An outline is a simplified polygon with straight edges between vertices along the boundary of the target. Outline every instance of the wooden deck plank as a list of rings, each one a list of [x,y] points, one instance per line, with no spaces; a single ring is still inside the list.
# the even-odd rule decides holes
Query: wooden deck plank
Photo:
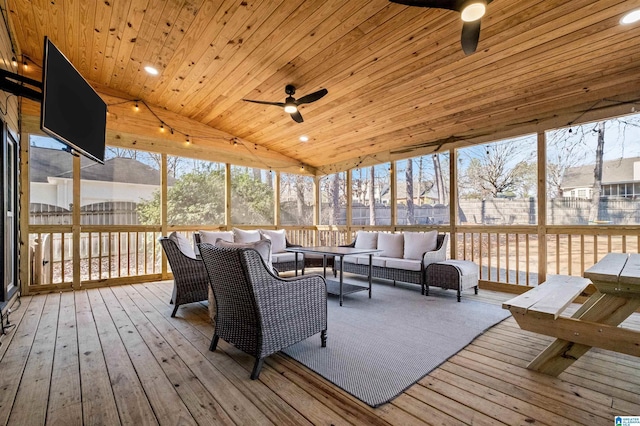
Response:
[[[619,413],[611,408],[614,399],[609,396],[550,376],[537,374],[528,369],[514,366],[508,363],[491,359],[483,355],[469,351],[453,356],[450,363],[466,368],[478,371],[481,375],[498,379],[554,400],[561,405],[563,412],[575,409],[601,417],[610,418]]]
[[[97,289],[85,291],[90,304],[106,365],[109,375],[115,402],[118,409],[119,417],[123,424],[158,424],[149,401],[139,380],[134,367],[114,323],[105,306]]]
[[[195,348],[170,323],[167,319],[153,309],[145,309],[144,313],[154,324],[157,329],[181,358],[220,404],[233,421],[240,424],[273,424],[271,420],[243,393],[239,390],[237,382],[230,381]],[[165,297],[166,306],[165,310],[170,314],[168,302]],[[250,382],[249,375],[243,381]],[[242,410],[237,409],[241,406]]]
[[[154,357],[187,407],[194,419],[200,424],[235,424],[213,397],[171,347],[154,326],[144,315],[138,307],[125,292],[122,287],[112,288],[113,292],[112,298],[117,298],[143,339],[151,350]]]
[[[46,408],[46,424],[122,424],[140,417],[139,403],[156,409],[158,401],[167,401],[166,410],[176,406],[172,399],[178,397],[186,407],[182,423],[217,424],[355,424],[359,425],[454,424],[500,425],[509,424],[610,424],[613,415],[636,415],[640,410],[640,358],[593,348],[557,378],[527,370],[526,366],[553,338],[521,330],[512,318],[492,328],[392,402],[374,410],[282,353],[269,357],[259,380],[248,380],[254,359],[223,341],[214,353],[207,350],[212,332],[206,302],[182,306],[176,318],[170,318],[172,306],[168,303],[172,288],[172,281],[158,282],[24,298],[12,317],[18,326],[4,337],[0,361],[0,424],[22,422],[33,406],[39,414],[26,420],[28,424],[43,424],[42,409]],[[499,305],[512,295],[482,291],[480,295],[467,297]],[[29,377],[42,381],[41,374],[51,380],[51,390],[36,389]],[[171,422],[159,411],[139,423]],[[635,313],[625,324],[631,329],[640,330],[640,314]],[[142,392],[133,398],[122,381],[131,383]],[[125,389],[129,398],[139,401],[124,406],[120,400]],[[578,305],[569,305],[564,316],[576,311]],[[59,299],[59,312],[56,317],[55,301]],[[153,384],[157,388],[152,395],[148,388]],[[44,366],[36,374],[36,366]]]
[[[160,424],[173,425],[179,424],[192,425],[197,424],[175,389],[180,383],[172,382],[164,373],[160,365],[143,339],[123,308],[121,302],[115,297],[110,288],[104,288],[99,290],[90,290],[89,295],[93,305],[94,300],[102,300],[109,313],[135,370],[138,378],[155,416]],[[102,298],[98,298],[97,291]],[[91,296],[95,295],[95,299]]]
[[[28,356],[31,350],[46,298],[46,296],[36,296],[32,298],[30,303],[24,307],[25,311],[22,321],[18,324],[17,329],[13,330],[14,337],[8,346],[0,364],[2,367],[2,374],[0,374],[0,424],[7,424],[9,419],[16,395],[17,395]]]
[[[309,421],[319,421],[333,418],[344,421],[318,401],[295,386],[265,366],[261,374],[261,380],[253,382],[243,390],[265,405],[260,408],[280,424],[303,424]],[[221,350],[213,352],[208,351],[213,329],[208,320],[208,310],[201,308],[196,304],[192,304],[191,309],[181,312],[189,322],[180,321],[170,317],[167,311],[165,317],[168,321],[172,322],[182,335],[198,348],[203,355],[220,366],[220,371],[236,383],[240,384],[245,383],[250,373],[253,362],[249,359],[250,366],[246,363],[242,365]],[[142,288],[147,292],[147,301],[156,305],[160,312],[166,311],[163,307],[164,293],[162,289],[147,286]],[[305,415],[300,415],[297,411],[293,413],[287,413],[286,407],[291,407],[304,409]],[[274,389],[285,389],[279,393],[274,393],[268,384],[270,380],[276,383]],[[204,311],[205,319],[195,311]],[[205,331],[195,325],[199,324],[205,327]],[[219,345],[224,348],[225,343],[221,341]],[[291,395],[289,399],[283,393]],[[263,387],[262,382],[268,382]]]
[[[21,322],[27,309],[31,300],[31,296],[26,296],[21,298],[18,304],[12,308],[12,312],[10,316],[10,321],[11,327],[5,329],[5,335],[0,335],[0,360],[1,362],[16,333],[14,332]]]
[[[75,300],[73,292],[61,293],[60,310],[58,321],[58,330],[55,345],[55,351],[51,381],[51,388],[47,413],[47,425],[73,426],[82,424],[82,403],[80,383],[80,368],[78,352],[78,339],[77,334]]]
[[[510,398],[516,399],[511,406],[519,406],[521,410],[526,410],[533,418],[547,418],[551,424],[565,424],[588,424],[592,425],[608,421],[615,416],[615,412],[606,417],[607,411],[597,415],[588,412],[582,408],[570,406],[546,395],[523,387],[509,380],[508,374],[498,377],[492,376],[483,371],[476,371],[467,365],[461,365],[451,362],[443,366],[442,370],[454,376],[459,376],[487,387]],[[547,414],[530,411],[532,405],[549,413]]]
[[[80,356],[80,372],[83,413],[83,423],[88,425],[101,424],[114,425],[121,424],[107,367],[87,293],[83,291],[74,292],[76,307],[76,315],[78,339],[78,352]]]
[[[46,418],[48,397],[50,386],[50,381],[57,328],[60,298],[60,294],[48,294],[44,306],[22,377],[8,424],[22,425],[33,422],[33,424],[44,424]]]
[[[504,423],[482,413],[476,411],[464,404],[444,396],[432,390],[422,386],[411,386],[405,393],[392,401],[392,404],[399,406],[408,412],[419,418],[426,418],[438,424],[450,424],[454,422],[460,422],[464,424],[483,425],[489,426],[496,425],[504,425]]]

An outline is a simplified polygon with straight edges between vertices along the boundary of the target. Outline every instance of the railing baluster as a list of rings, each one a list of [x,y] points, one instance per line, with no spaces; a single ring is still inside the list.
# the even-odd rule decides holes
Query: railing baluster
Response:
[[[526,285],[528,286],[530,285],[529,272],[530,252],[530,242],[529,244],[530,239],[530,235],[526,233],[526,238],[525,245],[526,243],[525,249],[526,261],[525,265],[526,269]],[[538,240],[538,247],[540,246],[540,242]]]

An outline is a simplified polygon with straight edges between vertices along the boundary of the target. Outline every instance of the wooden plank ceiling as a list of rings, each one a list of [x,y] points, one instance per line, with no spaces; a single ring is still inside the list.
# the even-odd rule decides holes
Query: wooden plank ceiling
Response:
[[[324,171],[410,155],[411,150],[426,152],[450,146],[533,129],[532,125],[565,125],[581,118],[585,112],[640,99],[640,24],[623,26],[618,23],[622,15],[640,5],[640,1],[618,0],[494,0],[487,8],[477,52],[466,57],[460,47],[461,20],[456,12],[403,6],[384,0],[130,0],[8,0],[9,13],[19,51],[36,64],[42,61],[43,36],[48,35],[86,78],[102,92],[112,91],[195,120]],[[304,123],[295,123],[281,108],[242,102],[242,98],[284,102],[286,83],[297,86],[296,98],[326,87],[330,93],[318,102],[301,107]],[[160,76],[152,77],[141,70],[147,64],[159,68]],[[306,144],[297,139],[303,133],[311,138]]]

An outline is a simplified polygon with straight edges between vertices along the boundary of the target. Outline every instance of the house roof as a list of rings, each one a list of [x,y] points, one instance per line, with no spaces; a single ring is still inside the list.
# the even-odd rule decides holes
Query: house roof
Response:
[[[100,181],[150,185],[160,185],[160,171],[134,159],[121,157],[116,157],[106,160],[104,165],[92,161],[81,156],[81,180]],[[47,177],[72,178],[72,157],[69,153],[55,149],[36,147],[31,146],[30,151],[30,181],[35,182],[47,182]],[[169,175],[167,183],[171,186],[176,180]]]
[[[634,157],[632,158],[626,158],[604,161],[603,164],[602,183],[605,184],[611,183],[634,182],[634,164],[640,161],[640,157]],[[587,165],[569,168],[566,171],[561,184],[561,189],[568,189],[582,187],[592,187],[594,182],[594,173],[595,163]]]
[[[620,17],[635,4],[618,0],[579,1],[553,0],[493,0],[487,7],[476,52],[467,56],[461,51],[461,14],[450,10],[406,6],[383,0],[349,0],[330,2],[317,0],[204,2],[159,0],[151,7],[140,7],[136,2],[89,0],[81,2],[84,13],[68,13],[65,1],[10,1],[8,15],[21,53],[38,65],[43,61],[42,37],[45,33],[110,103],[108,129],[122,133],[167,139],[166,149],[181,149],[185,133],[194,136],[199,155],[206,149],[217,152],[222,145],[239,158],[241,150],[233,151],[229,140],[198,140],[194,126],[209,126],[246,142],[246,147],[281,154],[297,164],[319,167],[326,173],[369,163],[376,163],[484,141],[562,126],[582,120],[628,112],[640,93],[640,61],[630,60],[640,49],[640,25],[619,25]],[[296,124],[280,107],[246,102],[242,99],[283,102],[287,83],[296,86],[296,99],[326,87],[328,94],[316,102],[300,106],[305,122]],[[171,127],[183,133],[158,135],[158,119],[141,104],[136,117],[133,108],[134,99],[141,99]],[[150,77],[142,67],[153,64],[161,74]],[[31,77],[40,78],[40,68],[33,66]],[[303,133],[311,139],[303,145],[298,139]],[[139,146],[148,139],[132,137],[125,142],[137,140]],[[242,159],[253,159],[245,151]]]

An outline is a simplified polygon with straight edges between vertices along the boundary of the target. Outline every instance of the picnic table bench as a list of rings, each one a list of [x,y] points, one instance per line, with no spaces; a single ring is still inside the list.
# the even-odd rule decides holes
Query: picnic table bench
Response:
[[[522,329],[558,338],[529,364],[527,368],[554,376],[558,375],[592,347],[597,347],[640,357],[640,332],[617,326],[640,307],[640,254],[628,254],[610,253],[584,273],[584,278],[578,277],[557,275],[549,277],[546,282],[531,290],[504,303],[502,308],[509,309]],[[578,297],[591,282],[598,290],[570,317],[560,315]]]

